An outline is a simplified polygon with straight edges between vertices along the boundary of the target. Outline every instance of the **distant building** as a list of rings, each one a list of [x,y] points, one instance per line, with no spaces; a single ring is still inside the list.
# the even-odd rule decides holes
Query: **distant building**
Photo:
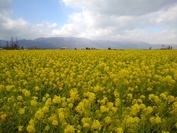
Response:
[[[69,49],[66,47],[62,47],[59,49],[64,50]]]

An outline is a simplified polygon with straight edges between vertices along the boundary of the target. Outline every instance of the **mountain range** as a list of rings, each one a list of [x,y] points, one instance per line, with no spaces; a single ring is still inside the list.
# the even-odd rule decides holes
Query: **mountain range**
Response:
[[[169,46],[169,45],[157,44],[152,44],[144,42],[136,41],[125,41],[127,40],[121,41],[102,40],[92,40],[85,38],[67,37],[51,37],[47,38],[43,37],[38,38],[33,40],[28,40],[24,39],[18,40],[18,44],[21,48],[22,46],[25,48],[31,48],[35,47],[38,48],[57,49],[62,48],[75,49],[73,48],[81,49],[85,49],[86,47],[100,49],[108,49],[109,47],[112,49],[149,49],[150,47],[153,49],[162,48],[162,46],[165,47]],[[0,40],[0,47],[4,47],[7,45],[7,41],[5,40]],[[177,45],[170,45],[174,48],[177,48]],[[10,40],[9,43],[10,45]]]

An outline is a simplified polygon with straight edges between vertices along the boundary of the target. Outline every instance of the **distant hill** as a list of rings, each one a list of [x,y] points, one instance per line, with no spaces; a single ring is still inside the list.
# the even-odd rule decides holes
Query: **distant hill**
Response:
[[[177,45],[173,44],[153,44],[152,47],[152,49],[157,49],[166,48],[170,46],[172,46],[173,49],[177,49]]]
[[[48,38],[42,37],[32,40],[25,40],[27,39],[18,40],[18,43],[20,47],[29,48],[35,47],[39,48],[56,49],[64,47],[71,49],[77,48],[78,49],[84,49],[87,47],[101,49],[108,49],[109,46],[112,49],[149,49],[150,47],[154,48],[152,49],[161,48],[162,45],[161,44],[157,45],[153,45],[149,43],[137,41],[119,41],[101,40],[92,40],[84,38],[68,37],[50,37]],[[2,47],[6,46],[6,40],[0,40],[0,46]]]

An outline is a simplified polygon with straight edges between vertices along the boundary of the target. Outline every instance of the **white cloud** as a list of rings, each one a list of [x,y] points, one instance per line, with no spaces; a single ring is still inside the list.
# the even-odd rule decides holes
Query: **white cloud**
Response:
[[[0,39],[10,39],[11,36],[16,37],[20,38],[18,39],[24,39],[22,38],[29,39],[34,39],[38,37],[44,36],[49,37],[47,36],[51,36],[51,30],[58,26],[57,25],[56,23],[43,22],[39,24],[32,24],[28,22],[21,18],[15,20],[8,17],[0,17],[0,34],[1,38]]]
[[[162,10],[158,12],[157,13],[156,18],[152,19],[151,18],[151,22],[155,23],[156,24],[163,24],[167,25],[171,27],[171,26],[175,28],[177,27],[177,13],[176,15],[177,11],[177,6],[173,6],[167,10]]]
[[[149,14],[147,13],[155,12],[168,7],[177,2],[175,1],[177,0],[169,0],[171,1],[165,0],[110,0],[112,1],[108,0],[81,0],[83,1],[77,0],[63,0],[66,6],[83,8],[85,10],[90,10],[94,12],[98,12],[102,14],[111,15],[117,15],[124,16],[124,15],[128,16],[133,15],[133,16],[140,15]]]
[[[11,9],[10,8],[11,0],[0,0],[0,34],[1,38],[6,39],[12,36],[20,38],[32,39],[43,36],[45,37],[54,36],[67,36],[84,37],[92,39],[118,40],[122,39],[143,41],[151,43],[177,43],[177,13],[177,0],[155,0],[157,1],[149,0],[91,0],[62,0],[65,5],[73,8],[77,8],[81,9],[77,12],[74,12],[68,16],[68,23],[64,24],[59,30],[57,23],[51,23],[47,20],[37,24],[33,24],[28,22],[22,18],[14,19],[10,18]]]
[[[175,44],[173,43],[177,41],[176,36],[176,32],[177,34],[176,30],[163,30],[157,33],[151,33],[143,30],[139,30],[135,29],[136,30],[133,30],[125,32],[125,34],[121,36],[120,35],[120,39],[136,40],[138,40],[139,37],[139,40],[155,44],[158,44],[159,42],[163,44]]]
[[[85,0],[80,1],[78,0],[63,0],[66,6],[69,6],[75,8],[80,8],[83,10],[80,12],[71,14],[69,17],[70,22],[64,25],[61,30],[55,30],[55,35],[65,35],[70,36],[85,37],[93,39],[111,39],[116,40],[123,39],[145,41],[151,43],[177,43],[177,29],[171,28],[169,27],[176,26],[177,18],[176,12],[177,12],[177,0],[166,1],[168,0],[157,0],[159,1],[145,0],[142,1],[138,0],[111,0],[113,1],[105,0],[96,0],[98,1],[92,0],[89,1]]]
[[[17,19],[18,20],[14,20],[7,18],[6,18],[2,24],[2,27],[7,30],[14,29],[18,29],[24,27],[28,25],[28,23],[21,18]]]
[[[38,24],[36,24],[37,27],[46,28],[46,27],[50,29],[56,28],[58,26],[57,23],[50,23],[46,21]]]

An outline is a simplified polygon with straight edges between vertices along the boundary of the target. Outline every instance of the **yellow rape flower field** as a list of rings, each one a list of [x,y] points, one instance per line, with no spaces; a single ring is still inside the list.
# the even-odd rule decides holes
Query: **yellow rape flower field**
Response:
[[[49,133],[89,133],[93,132],[98,133],[175,133],[177,130],[177,50],[86,50],[25,50],[5,51],[0,51],[0,133],[7,133],[19,132],[28,133]]]

